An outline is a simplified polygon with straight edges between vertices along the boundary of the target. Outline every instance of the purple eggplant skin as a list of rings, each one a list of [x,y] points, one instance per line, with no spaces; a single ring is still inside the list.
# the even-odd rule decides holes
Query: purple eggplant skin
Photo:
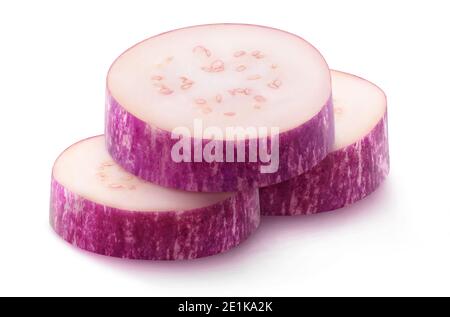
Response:
[[[334,120],[332,100],[331,96],[319,113],[303,124],[297,127],[279,134],[279,169],[273,173],[260,173],[260,167],[267,164],[260,162],[194,162],[174,162],[171,157],[171,149],[178,140],[171,138],[171,132],[150,125],[131,114],[114,99],[107,89],[106,94],[106,123],[105,127],[106,145],[109,153],[115,161],[127,171],[147,181],[166,187],[198,192],[231,192],[266,186],[284,181],[308,171],[324,159],[331,150],[334,142]],[[244,144],[247,154],[249,144],[248,139]],[[203,147],[210,140],[201,140]],[[270,150],[271,141],[269,138],[268,142]],[[193,137],[191,144],[196,141]]]
[[[185,260],[209,256],[224,252],[238,245],[249,237],[258,227],[260,220],[259,202],[257,189],[237,193],[222,201],[206,207],[182,211],[167,211],[149,212],[123,210],[110,207],[88,200],[70,191],[52,177],[51,187],[50,222],[56,233],[68,242],[82,249],[99,254],[122,258],[148,260]]]
[[[390,168],[389,159],[388,133],[387,122],[387,111],[384,116],[366,136],[354,143],[331,153],[319,164],[308,172],[287,181],[260,189],[261,215],[268,215],[290,216],[295,215],[306,215],[335,210],[356,202],[362,199],[376,190],[387,176]]]

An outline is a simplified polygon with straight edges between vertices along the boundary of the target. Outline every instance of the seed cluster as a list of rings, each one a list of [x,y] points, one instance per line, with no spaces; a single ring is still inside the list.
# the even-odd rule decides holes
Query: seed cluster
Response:
[[[137,187],[138,179],[134,176],[127,173],[120,168],[115,162],[111,161],[105,161],[98,166],[96,175],[98,176],[101,182],[105,184],[108,188],[113,189],[120,189],[135,190]],[[116,169],[114,173],[111,170]],[[113,174],[115,175],[113,178]]]
[[[203,65],[199,69],[207,73],[216,74],[222,73],[228,70],[240,73],[250,73],[245,75],[245,79],[249,81],[261,81],[265,78],[259,73],[251,73],[250,72],[254,63],[250,59],[261,60],[267,57],[262,51],[258,50],[251,51],[241,50],[235,51],[232,55],[232,59],[231,64],[235,63],[235,59],[243,61],[234,67],[227,66],[224,60],[219,58],[215,58],[211,50],[203,45],[198,45],[192,48],[192,53],[201,60]],[[231,98],[238,97],[250,97],[255,109],[261,109],[263,104],[267,102],[267,98],[260,92],[256,92],[251,87],[231,87],[224,92]],[[193,105],[199,109],[204,115],[213,112],[212,103],[221,104],[224,100],[223,92],[214,94],[212,98],[201,97],[199,96],[193,98]],[[175,88],[166,84],[164,76],[155,73],[151,78],[153,85],[161,95],[171,95],[175,92]],[[269,68],[269,76],[273,77],[265,83],[266,87],[275,90],[281,89],[282,81],[273,72],[280,67],[276,64],[270,63]],[[196,82],[192,79],[186,76],[180,76],[178,88],[182,91],[186,91],[191,89],[195,86]],[[229,112],[223,112],[223,116],[235,116],[237,112]],[[174,57],[166,57],[165,64],[171,63]]]

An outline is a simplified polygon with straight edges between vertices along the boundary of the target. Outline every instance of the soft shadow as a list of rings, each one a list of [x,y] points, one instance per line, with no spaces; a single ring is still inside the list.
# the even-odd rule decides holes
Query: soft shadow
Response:
[[[343,226],[350,222],[365,218],[382,215],[390,212],[391,207],[394,202],[394,190],[392,182],[389,178],[373,193],[360,201],[343,208],[328,212],[305,216],[294,216],[290,217],[276,216],[265,216],[259,230],[264,232],[265,237],[276,236],[281,233],[285,234],[287,231],[291,231],[298,235],[305,235],[311,232],[329,230],[339,226]]]
[[[248,264],[261,259],[261,255],[270,256],[273,252],[272,248],[276,247],[277,237],[295,236],[296,240],[319,234],[323,231],[334,229],[340,226],[345,226],[351,222],[379,216],[383,217],[392,210],[392,204],[395,203],[392,182],[388,179],[374,193],[362,200],[350,206],[330,212],[307,216],[282,217],[272,216],[262,218],[261,226],[252,236],[237,247],[222,254],[188,261],[146,261],[122,259],[104,256],[73,248],[78,252],[94,261],[102,263],[122,273],[136,276],[142,279],[150,278],[156,274],[161,277],[166,275],[172,277],[176,276],[197,275],[208,272],[221,271],[232,271],[242,269]],[[299,243],[299,248],[303,247]]]

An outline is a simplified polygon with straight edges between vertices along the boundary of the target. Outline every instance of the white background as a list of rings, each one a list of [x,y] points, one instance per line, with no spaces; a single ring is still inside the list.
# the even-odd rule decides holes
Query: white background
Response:
[[[0,5],[0,167],[1,210],[0,219],[0,295],[177,295],[181,296],[212,295],[246,296],[303,295],[450,295],[450,188],[449,184],[450,88],[450,25],[448,1],[241,1],[132,1],[2,1]],[[383,186],[370,197],[344,210],[309,217],[265,218],[258,232],[241,246],[225,254],[187,262],[139,262],[98,256],[76,249],[57,237],[47,224],[51,167],[56,156],[69,145],[80,139],[102,133],[106,71],[115,57],[132,44],[154,34],[183,26],[215,22],[241,22],[268,25],[296,33],[308,40],[322,52],[331,67],[366,77],[384,89],[388,97],[391,159],[391,174]]]

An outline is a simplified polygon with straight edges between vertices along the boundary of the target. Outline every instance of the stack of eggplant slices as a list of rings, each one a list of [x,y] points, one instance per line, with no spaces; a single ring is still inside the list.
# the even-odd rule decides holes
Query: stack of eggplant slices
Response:
[[[104,255],[131,259],[162,260],[192,259],[221,253],[239,245],[257,230],[262,216],[301,216],[334,210],[359,201],[377,189],[389,172],[386,95],[377,86],[357,76],[330,69],[321,54],[310,44],[296,35],[269,27],[241,24],[214,24],[189,27],[168,32],[147,39],[131,47],[116,59],[109,70],[106,85],[105,134],[82,140],[70,146],[57,159],[52,170],[50,222],[57,234],[70,243],[82,249]]]

